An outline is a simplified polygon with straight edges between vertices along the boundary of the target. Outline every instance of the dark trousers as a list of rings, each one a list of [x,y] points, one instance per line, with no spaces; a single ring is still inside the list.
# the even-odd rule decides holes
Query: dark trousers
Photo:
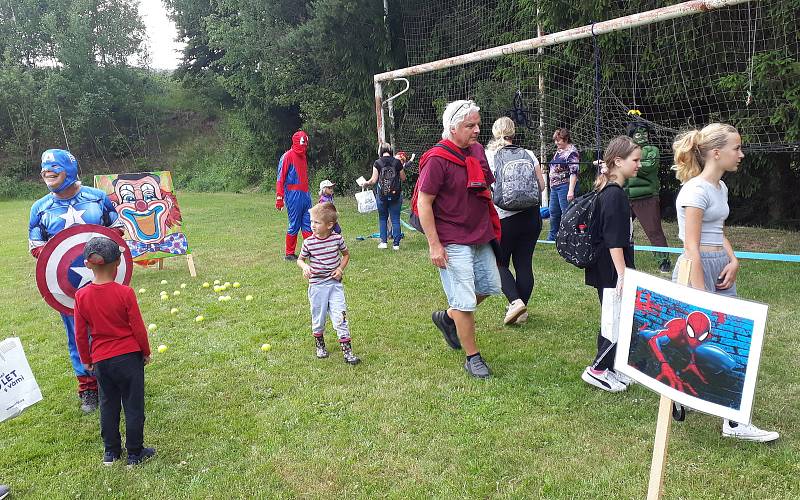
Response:
[[[591,367],[598,370],[614,369],[613,368],[616,350],[616,344],[603,337],[600,331],[598,331],[597,344],[597,355]],[[602,308],[603,292],[603,288],[596,288],[601,306]]]
[[[532,265],[532,259],[536,244],[542,230],[542,221],[538,205],[522,211],[512,216],[501,219],[501,229],[500,256],[498,260],[498,268],[501,279],[502,291],[509,302],[520,299],[527,305],[533,290],[534,280]],[[510,265],[513,261],[516,277],[510,272]]]
[[[667,241],[661,223],[661,217],[660,200],[659,196],[653,196],[648,198],[632,200],[630,202],[632,217],[639,220],[642,227],[650,242],[654,246],[667,247]],[[656,256],[662,258],[668,258],[668,253],[657,252]]]
[[[121,438],[119,428],[121,406],[124,410],[126,429],[126,448],[129,455],[140,453],[143,447],[144,409],[144,363],[141,351],[117,356],[97,362],[95,366],[99,389],[101,435],[103,439],[106,452],[121,453]]]

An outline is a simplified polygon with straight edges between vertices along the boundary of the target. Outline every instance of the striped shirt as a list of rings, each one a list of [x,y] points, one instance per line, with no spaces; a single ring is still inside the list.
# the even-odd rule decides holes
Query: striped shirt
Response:
[[[332,273],[341,264],[341,252],[346,252],[348,249],[343,238],[340,234],[332,233],[325,239],[320,239],[313,235],[303,241],[302,247],[300,253],[300,259],[307,260],[311,268],[311,276],[309,279],[309,285],[317,284],[330,279]]]

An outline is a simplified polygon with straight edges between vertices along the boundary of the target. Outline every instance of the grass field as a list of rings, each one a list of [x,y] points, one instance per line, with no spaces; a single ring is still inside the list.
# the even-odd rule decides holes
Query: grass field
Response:
[[[478,345],[496,375],[489,381],[472,380],[462,371],[463,356],[447,348],[430,320],[430,312],[446,305],[437,274],[428,261],[424,237],[409,233],[399,252],[377,250],[375,240],[355,241],[355,235],[370,235],[377,227],[375,214],[358,215],[349,200],[340,200],[341,222],[352,257],[345,281],[354,346],[363,363],[355,367],[344,364],[338,351],[326,360],[314,359],[305,283],[298,268],[281,259],[286,214],[275,212],[272,196],[182,193],[180,200],[199,275],[190,279],[183,258],[168,261],[164,270],[136,268],[131,286],[148,290],[139,297],[146,323],[158,324],[150,345],[169,345],[146,370],[146,442],[159,450],[155,459],[130,471],[122,465],[103,468],[98,416],[80,414],[60,317],[42,301],[34,283],[34,263],[27,251],[25,227],[31,201],[0,202],[0,321],[3,337],[20,336],[45,398],[18,418],[0,425],[0,482],[12,485],[15,498],[342,498],[644,498],[659,398],[639,385],[614,396],[582,383],[580,373],[594,355],[599,309],[594,291],[583,285],[582,272],[561,260],[550,245],[539,245],[534,258],[536,281],[530,321],[522,327],[503,327],[504,299],[490,298],[477,312]],[[743,260],[738,284],[741,296],[771,305],[754,409],[755,424],[782,432],[781,440],[769,446],[722,439],[720,419],[693,413],[673,426],[664,498],[800,498],[800,372],[798,368],[800,266]],[[800,252],[799,234],[734,227],[729,236],[737,250]],[[216,279],[243,283],[224,304],[200,283]],[[181,296],[162,303],[158,291],[178,289],[180,282],[189,284]],[[648,254],[638,253],[638,268],[654,273],[657,262]],[[266,341],[273,347],[267,354],[258,349]],[[676,227],[668,226],[670,241],[675,241]],[[200,313],[207,318],[202,324],[192,321]]]

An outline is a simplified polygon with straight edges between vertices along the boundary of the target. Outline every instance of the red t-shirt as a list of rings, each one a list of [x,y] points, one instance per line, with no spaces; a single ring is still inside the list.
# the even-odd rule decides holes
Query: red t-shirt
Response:
[[[76,342],[82,364],[91,364],[123,354],[141,351],[145,357],[151,354],[146,328],[143,321],[133,288],[113,282],[97,285],[92,283],[77,291],[75,297],[75,314]],[[91,347],[88,341],[91,333]]]
[[[487,201],[467,188],[467,168],[451,162],[441,157],[431,157],[427,162],[419,177],[419,190],[435,197],[433,204],[433,212],[437,231],[441,245],[454,244],[471,245],[487,243],[495,238]],[[488,186],[495,182],[482,146],[478,143],[460,151],[464,154],[473,156],[479,160]]]

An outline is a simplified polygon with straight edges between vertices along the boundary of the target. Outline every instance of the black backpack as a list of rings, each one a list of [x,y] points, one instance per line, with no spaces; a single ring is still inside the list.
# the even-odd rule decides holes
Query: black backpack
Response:
[[[399,174],[399,169],[396,168],[396,163],[400,161],[392,157],[383,157],[375,162],[379,175],[377,185],[378,194],[383,198],[394,197],[400,195],[401,181]]]
[[[522,210],[540,205],[540,192],[533,158],[523,148],[512,145],[508,145],[496,151],[494,158],[495,174],[495,181],[493,193],[493,203],[498,207],[505,210]]]
[[[593,243],[594,227],[594,219],[596,204],[599,194],[614,183],[610,183],[600,191],[592,191],[574,200],[562,216],[555,242],[557,252],[568,262],[580,268],[587,268],[597,261],[597,249]]]

